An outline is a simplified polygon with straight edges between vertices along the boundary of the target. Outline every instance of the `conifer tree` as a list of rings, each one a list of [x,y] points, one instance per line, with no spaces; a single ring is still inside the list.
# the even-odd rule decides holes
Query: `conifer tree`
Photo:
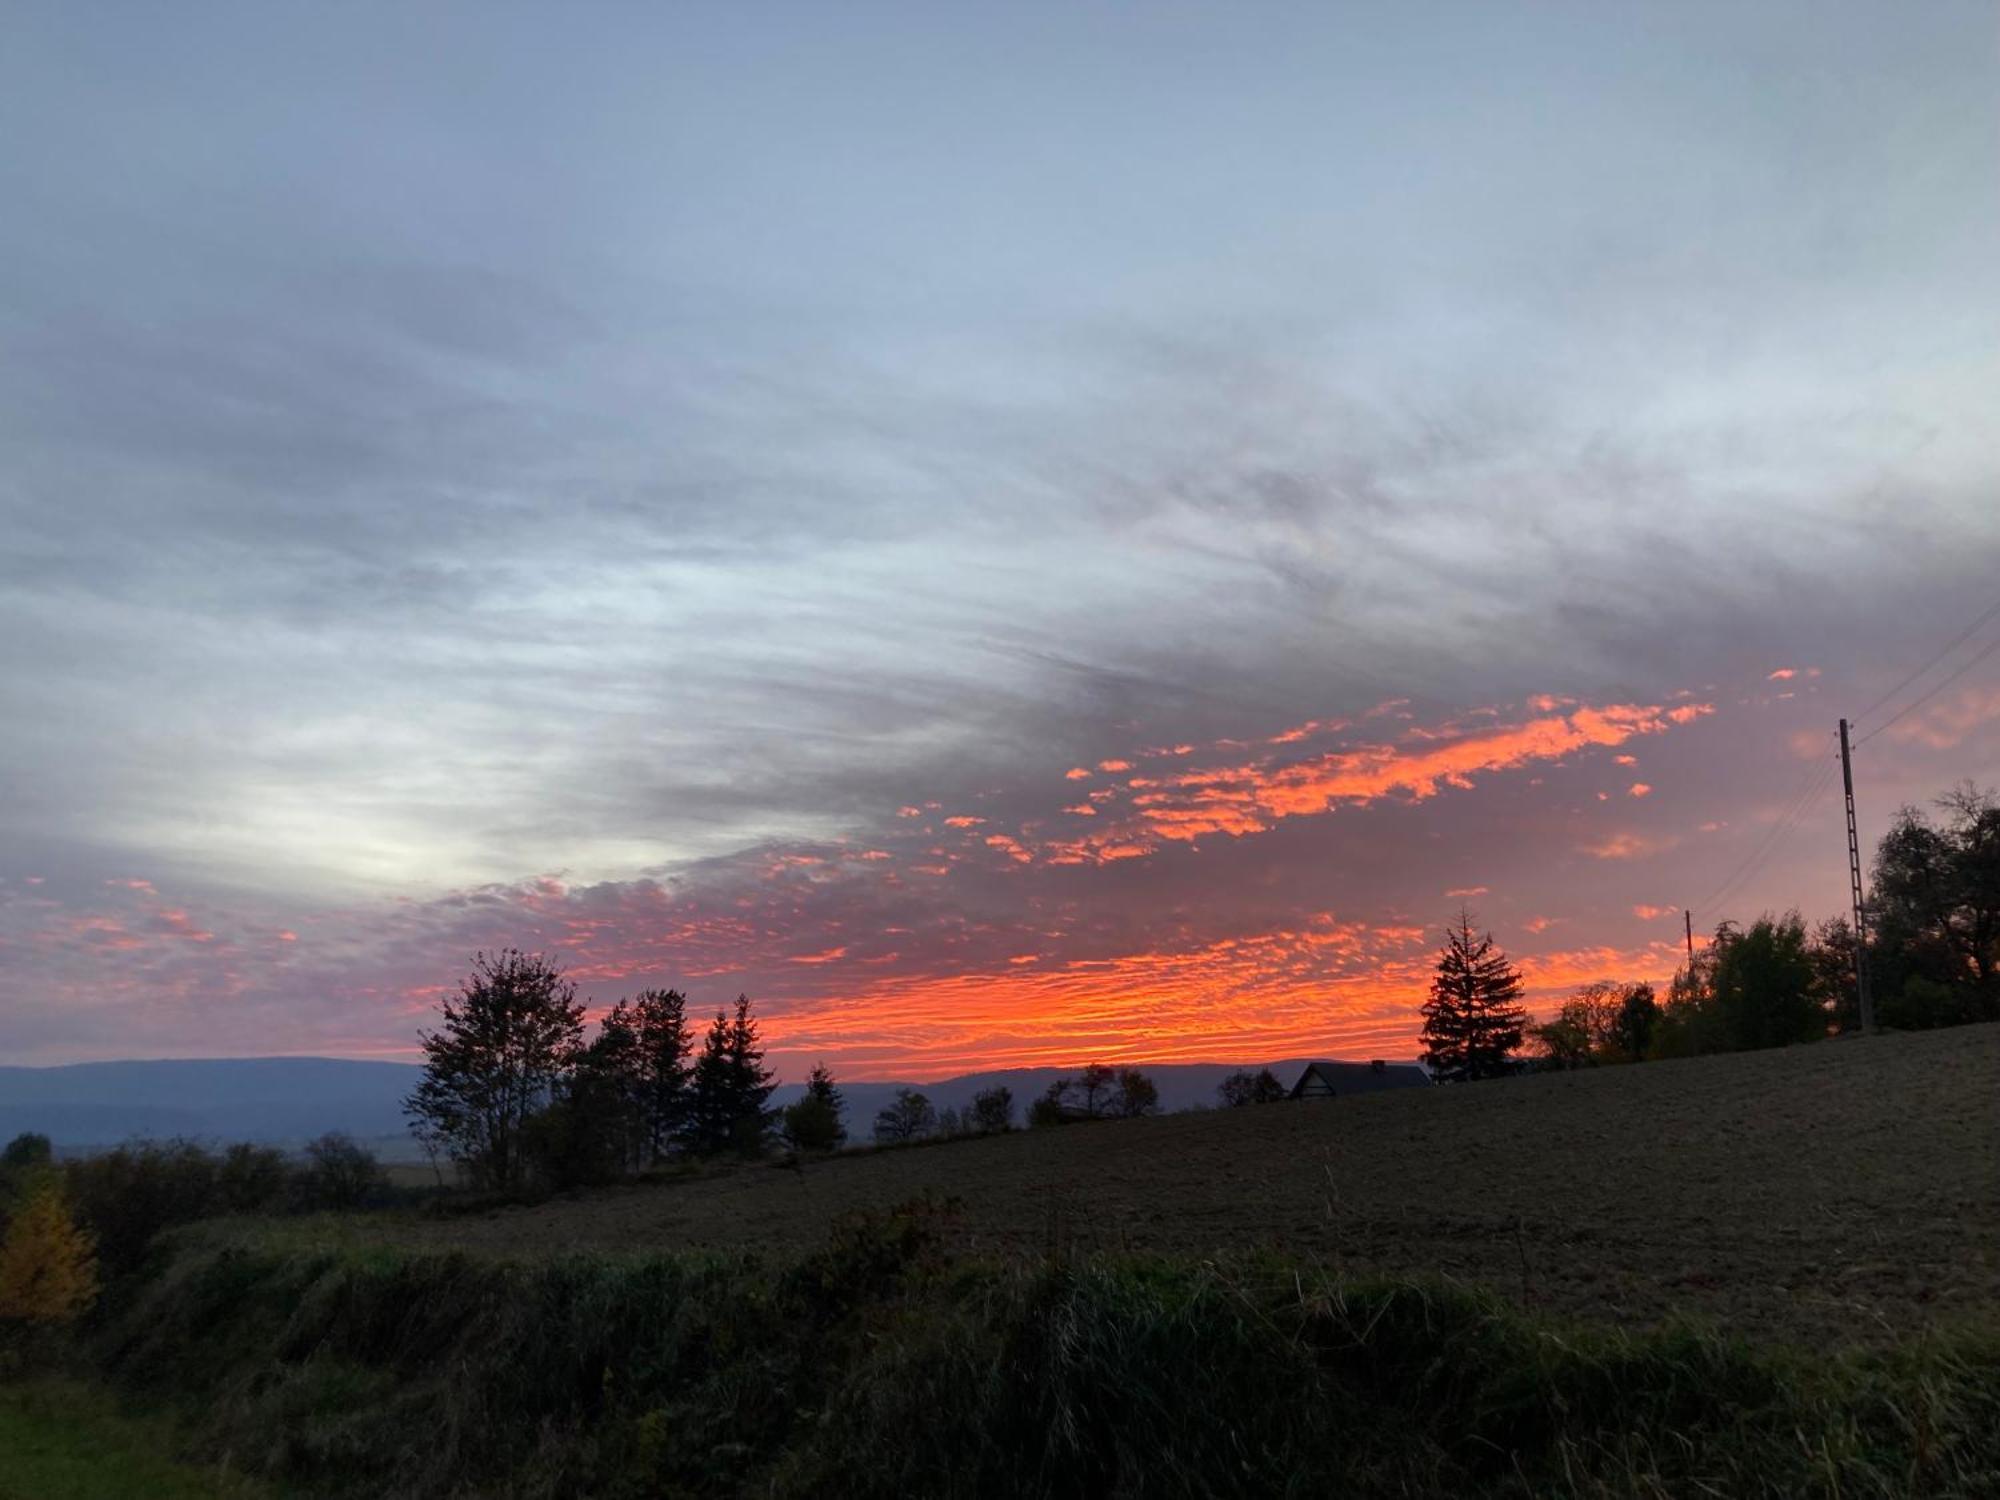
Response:
[[[50,1324],[68,1322],[87,1309],[98,1291],[97,1268],[91,1236],[74,1222],[59,1182],[50,1173],[30,1189],[9,1222],[4,1240],[0,1240],[0,1319]]]
[[[733,1015],[719,1010],[706,1035],[702,1051],[693,1069],[688,1113],[683,1136],[693,1150],[712,1152],[734,1147],[748,1151],[760,1150],[774,1114],[765,1107],[775,1079],[763,1065],[764,1056],[747,996],[739,996]]]
[[[1528,1014],[1519,1003],[1522,991],[1521,976],[1488,934],[1474,936],[1470,912],[1462,910],[1459,922],[1446,930],[1446,942],[1439,955],[1429,998],[1422,1007],[1424,1059],[1440,1081],[1474,1081],[1511,1072],[1513,1057],[1522,1042]]]
[[[684,994],[672,989],[643,991],[631,1004],[638,1040],[636,1067],[641,1098],[640,1108],[649,1159],[657,1161],[666,1156],[683,1133],[690,1104],[690,1055],[694,1041],[686,1017]]]

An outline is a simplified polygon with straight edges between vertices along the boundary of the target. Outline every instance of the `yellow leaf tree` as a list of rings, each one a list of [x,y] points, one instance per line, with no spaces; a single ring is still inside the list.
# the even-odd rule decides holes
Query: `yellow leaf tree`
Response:
[[[50,1182],[31,1190],[15,1213],[0,1244],[0,1319],[55,1324],[71,1321],[90,1306],[98,1290],[95,1255],[90,1235],[74,1222],[58,1183]]]

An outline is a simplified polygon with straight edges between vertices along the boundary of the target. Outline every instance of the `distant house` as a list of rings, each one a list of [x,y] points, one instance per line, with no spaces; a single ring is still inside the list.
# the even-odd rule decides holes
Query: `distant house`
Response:
[[[1390,1063],[1379,1059],[1366,1062],[1340,1061],[1315,1061],[1308,1063],[1289,1095],[1290,1099],[1330,1098],[1344,1095],[1414,1087],[1431,1087],[1433,1081],[1423,1066],[1412,1063]]]

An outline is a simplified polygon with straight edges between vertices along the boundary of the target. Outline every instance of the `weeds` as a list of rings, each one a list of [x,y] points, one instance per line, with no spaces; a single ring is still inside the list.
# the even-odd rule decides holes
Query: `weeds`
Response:
[[[1447,1283],[1353,1281],[1279,1265],[1053,1256],[1040,1265],[990,1265],[947,1257],[938,1232],[954,1206],[931,1199],[886,1216],[845,1220],[818,1254],[785,1260],[691,1255],[519,1262],[394,1252],[251,1250],[194,1236],[102,1313],[88,1350],[98,1369],[137,1393],[178,1400],[211,1447],[285,1484],[350,1494],[1164,1495],[1485,1494],[1980,1495],[2000,1490],[2000,1338],[1990,1330],[1835,1358],[1754,1350],[1694,1327],[1634,1337],[1532,1321],[1489,1296]]]

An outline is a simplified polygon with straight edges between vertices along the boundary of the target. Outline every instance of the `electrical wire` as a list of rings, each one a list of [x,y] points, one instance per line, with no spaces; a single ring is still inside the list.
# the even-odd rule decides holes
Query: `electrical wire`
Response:
[[[1837,760],[1828,756],[1809,766],[1783,811],[1749,855],[1719,887],[1693,910],[1711,911],[1726,898],[1738,894],[1751,875],[1757,872],[1815,803],[1832,779]]]
[[[1976,618],[1948,643],[1920,666],[1854,716],[1852,721],[1857,724],[1866,719],[1932,670],[1983,626],[2000,615],[2000,602],[1996,602]]]
[[[1853,748],[1857,749],[1897,723],[1916,709],[1929,702],[1945,689],[2000,648],[2000,637],[1997,637],[1922,695],[1907,705],[1890,718],[1854,742]]]

